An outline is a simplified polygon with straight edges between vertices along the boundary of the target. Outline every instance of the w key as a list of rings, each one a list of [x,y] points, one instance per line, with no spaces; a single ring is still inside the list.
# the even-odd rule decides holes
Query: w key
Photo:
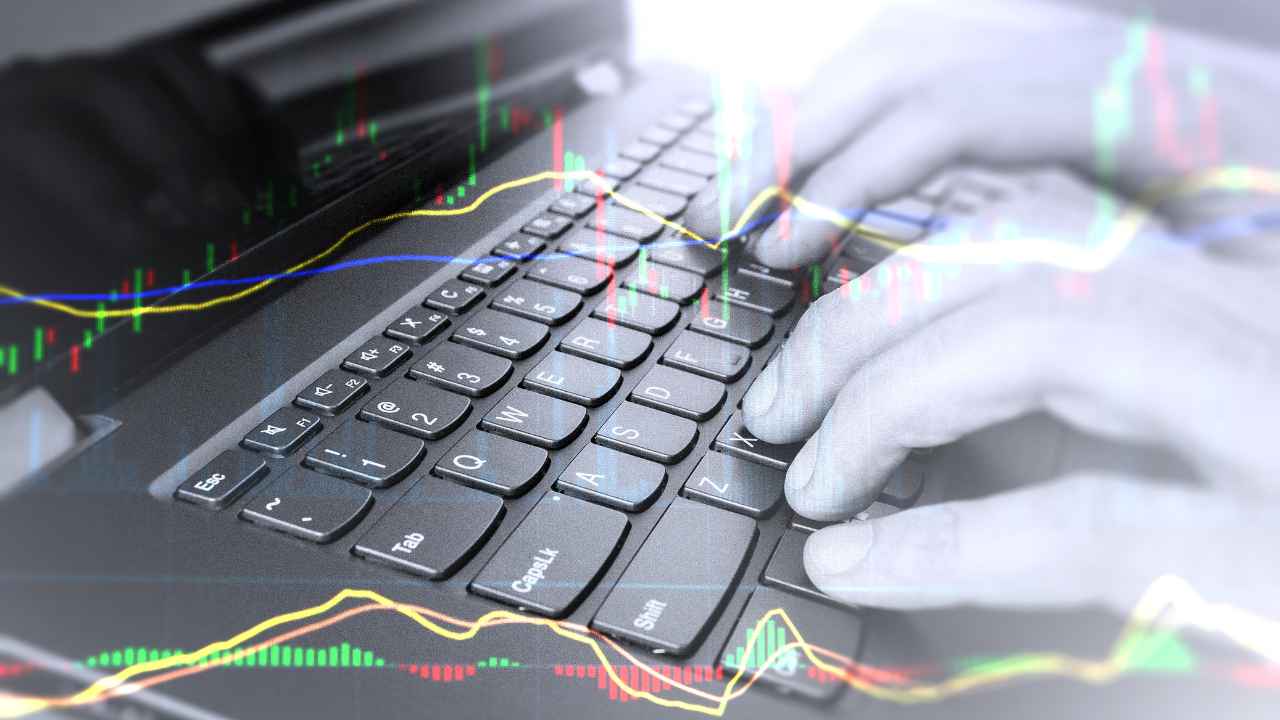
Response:
[[[586,424],[587,414],[584,407],[518,388],[511,391],[491,409],[481,422],[482,427],[493,432],[549,449],[561,448],[572,441]]]

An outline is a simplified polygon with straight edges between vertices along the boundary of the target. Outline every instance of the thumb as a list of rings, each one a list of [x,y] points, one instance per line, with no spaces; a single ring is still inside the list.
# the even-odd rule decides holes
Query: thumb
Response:
[[[1096,475],[1081,475],[982,499],[920,507],[877,519],[832,526],[814,533],[805,546],[805,566],[814,584],[832,597],[853,604],[902,609],[928,608],[964,604],[1024,608],[1100,603],[1122,613],[1130,609],[1150,583],[1163,574],[1179,575],[1209,598],[1265,613],[1280,611],[1280,570],[1270,555],[1255,550],[1275,546],[1280,532],[1272,521],[1280,503],[1245,502],[1182,487]]]

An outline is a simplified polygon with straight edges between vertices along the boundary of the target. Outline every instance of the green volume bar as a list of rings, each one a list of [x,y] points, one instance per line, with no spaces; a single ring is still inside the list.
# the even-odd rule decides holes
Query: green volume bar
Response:
[[[44,352],[43,342],[43,336],[44,332],[41,326],[34,327],[33,350],[33,362],[42,362]]]

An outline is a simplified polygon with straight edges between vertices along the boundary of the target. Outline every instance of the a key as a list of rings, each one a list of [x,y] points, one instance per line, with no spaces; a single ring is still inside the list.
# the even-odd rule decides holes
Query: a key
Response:
[[[457,314],[464,313],[483,299],[485,293],[481,287],[455,278],[448,280],[426,297],[424,305],[437,309]]]
[[[803,444],[798,442],[784,445],[774,445],[766,443],[753,435],[742,422],[739,414],[735,413],[729,420],[719,434],[713,444],[713,448],[758,464],[777,469],[785,472]]]
[[[175,498],[212,510],[224,508],[230,504],[267,474],[267,465],[260,457],[237,449],[230,449],[222,452],[175,490]]]
[[[722,383],[657,364],[635,387],[628,398],[637,403],[697,421],[707,420],[719,410],[726,396],[726,388]]]
[[[635,211],[611,204],[607,206],[602,218],[598,213],[588,217],[586,223],[587,227],[604,231],[642,243],[647,242],[657,236],[663,227],[658,221]]]
[[[560,256],[540,260],[532,266],[526,276],[551,285],[586,295],[594,294],[607,285],[614,273],[607,266],[574,257]]]
[[[450,390],[474,397],[480,397],[490,394],[502,385],[512,372],[512,363],[507,360],[451,343],[443,343],[435,348],[409,370],[411,376],[424,379]]]
[[[533,486],[547,469],[550,455],[542,448],[472,429],[464,438],[445,453],[435,465],[435,474],[506,497],[515,497]]]
[[[294,399],[296,405],[327,415],[334,415],[342,411],[367,390],[369,382],[364,378],[338,370],[329,370],[313,383],[307,386]]]
[[[519,233],[514,233],[505,240],[497,244],[491,251],[493,255],[514,260],[524,261],[534,257],[543,250],[545,244],[541,239]]]
[[[553,492],[543,497],[485,566],[470,586],[471,592],[544,616],[556,618],[566,616],[587,593],[610,563],[627,532],[629,522],[622,513]]]
[[[752,277],[761,280],[775,283],[786,288],[795,289],[798,282],[798,272],[791,270],[780,270],[760,263],[752,262],[744,264],[737,269],[738,274]]]
[[[820,703],[834,701],[847,683],[815,666],[801,648],[781,649],[799,640],[774,611],[780,609],[797,629],[805,642],[832,650],[846,656],[855,656],[858,652],[861,627],[857,617],[832,607],[793,597],[769,588],[760,588],[753,595],[727,642],[721,657],[721,663],[728,676],[745,667],[744,675],[750,676],[764,668],[758,680],[761,684]],[[839,666],[838,662],[823,657],[826,662]]]
[[[680,149],[673,149],[661,156],[658,162],[659,166],[700,176],[706,179],[714,177],[717,172],[717,160],[713,157]]]
[[[765,314],[717,302],[711,304],[707,312],[696,314],[689,324],[689,328],[697,332],[752,348],[759,347],[766,343],[772,334],[774,326],[771,318]]]
[[[511,260],[492,257],[478,260],[461,273],[459,277],[464,280],[474,283],[490,287],[500,284],[510,277],[516,271],[516,263]]]
[[[315,543],[332,542],[355,526],[373,504],[373,495],[368,489],[306,469],[293,468],[267,485],[239,514],[242,519]]]
[[[826,602],[832,601],[829,597],[816,588],[809,579],[803,563],[803,548],[809,534],[795,529],[787,529],[784,533],[766,566],[762,579],[765,583],[782,589],[790,593]]]
[[[519,359],[527,357],[537,351],[550,335],[547,328],[542,324],[490,310],[483,310],[462,321],[451,337],[454,341],[511,359]]]
[[[387,487],[396,483],[414,469],[425,453],[425,444],[422,440],[393,432],[373,424],[351,419],[309,450],[305,460],[306,465],[325,473],[375,487]]]
[[[642,163],[648,162],[654,159],[661,151],[661,147],[648,142],[636,141],[623,148],[620,154],[623,157]]]
[[[698,435],[697,424],[689,420],[677,417],[630,402],[623,402],[600,427],[595,436],[596,443],[665,464],[674,464],[683,458],[692,447]]]
[[[607,163],[602,170],[605,176],[619,180],[627,180],[636,174],[641,168],[641,163],[625,158],[615,158]]]
[[[553,350],[523,378],[522,386],[565,400],[590,407],[598,406],[611,397],[621,384],[622,373],[618,369]]]
[[[612,590],[591,623],[591,627],[607,634],[627,639],[649,649],[679,657],[693,653],[719,614],[729,592],[739,579],[756,538],[756,523],[749,518],[676,497]]]
[[[548,211],[575,219],[581,218],[595,209],[596,203],[593,198],[581,194],[569,192],[563,194],[548,206]]]
[[[688,200],[684,197],[633,184],[622,190],[620,194],[627,199],[651,211],[668,219],[672,219],[680,215],[687,209]],[[615,198],[615,202],[620,205],[623,204]]]
[[[574,183],[573,191],[584,196],[594,199],[597,197],[607,197],[609,192],[616,191],[620,184],[619,180],[607,177],[598,176],[593,180],[581,180]]]
[[[699,192],[706,184],[705,178],[685,172],[659,167],[650,167],[639,174],[635,181],[642,186],[691,198]]]
[[[762,518],[771,513],[782,498],[785,474],[776,470],[758,465],[717,452],[711,451],[706,454],[686,481],[682,491],[685,496],[715,506],[755,518]]]
[[[643,132],[640,138],[641,141],[664,147],[673,143],[679,138],[679,133],[673,131],[659,126],[651,126]]]
[[[549,462],[549,456],[546,450],[489,433],[473,430],[440,458],[433,471],[438,474],[478,488],[505,496],[517,496],[528,490],[541,477]]]
[[[243,437],[241,444],[245,447],[279,457],[283,457],[291,453],[321,428],[320,418],[292,407],[281,407]]]
[[[665,483],[666,473],[662,465],[598,445],[587,444],[557,479],[556,488],[562,492],[628,512],[638,512],[647,508],[657,497]]]
[[[668,236],[654,243],[648,250],[650,260],[666,266],[694,272],[705,277],[720,272],[726,262],[720,250],[713,250],[702,243],[683,236]]]
[[[425,475],[354,545],[352,552],[362,558],[434,580],[442,580],[453,574],[482,546],[496,528],[504,513],[503,503],[499,498],[437,478]]]
[[[586,318],[560,341],[558,348],[562,351],[607,364],[622,369],[629,369],[639,363],[648,353],[652,346],[651,338],[643,333],[609,324],[593,318]]]
[[[680,304],[687,304],[697,298],[704,291],[704,284],[701,276],[655,263],[641,262],[622,278],[622,286],[671,300]]]
[[[412,308],[388,325],[383,334],[394,339],[416,344],[422,344],[429,340],[449,325],[449,320],[443,313],[421,308]]]
[[[572,225],[572,221],[564,216],[550,213],[544,213],[531,220],[521,228],[521,232],[544,239],[555,239]]]
[[[828,271],[824,278],[821,290],[823,294],[838,291],[851,294],[856,288],[848,287],[850,283],[857,281],[860,276],[873,267],[854,260],[841,257]]]
[[[728,274],[725,283],[714,277],[709,283],[714,298],[726,301],[736,306],[764,313],[776,318],[785,313],[790,307],[795,295],[793,290],[780,284],[742,273]]]
[[[360,418],[382,425],[390,429],[430,440],[443,438],[459,426],[470,412],[471,404],[466,398],[446,391],[429,383],[403,379],[396,381],[364,405],[360,413]]]
[[[680,334],[662,356],[662,364],[680,368],[725,383],[736,381],[745,371],[750,364],[751,356],[747,349],[691,331],[686,331]]]
[[[679,317],[680,309],[676,303],[649,295],[631,291],[616,292],[614,299],[605,297],[592,312],[592,317],[653,335],[659,335],[670,329]]]
[[[413,354],[406,342],[380,337],[375,337],[350,353],[343,361],[342,367],[348,370],[377,377],[386,376],[398,365]]]
[[[558,325],[564,323],[574,315],[582,305],[582,298],[577,293],[522,279],[515,282],[495,294],[491,307],[505,312],[549,325]]]
[[[481,422],[482,427],[493,432],[542,447],[552,449],[563,447],[574,439],[586,423],[587,411],[581,406],[523,389],[518,388],[512,390],[489,411]]]
[[[625,265],[635,257],[640,245],[634,241],[611,234],[583,229],[570,234],[561,243],[559,248],[562,252],[594,262],[614,267]]]

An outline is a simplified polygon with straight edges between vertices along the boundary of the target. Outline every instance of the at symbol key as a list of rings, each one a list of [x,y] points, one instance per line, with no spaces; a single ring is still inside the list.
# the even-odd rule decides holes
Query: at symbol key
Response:
[[[464,397],[447,392],[428,383],[401,378],[377,396],[366,403],[360,414],[361,418],[384,426],[390,429],[431,440],[439,439],[447,435],[463,421],[470,411],[471,403]]]

